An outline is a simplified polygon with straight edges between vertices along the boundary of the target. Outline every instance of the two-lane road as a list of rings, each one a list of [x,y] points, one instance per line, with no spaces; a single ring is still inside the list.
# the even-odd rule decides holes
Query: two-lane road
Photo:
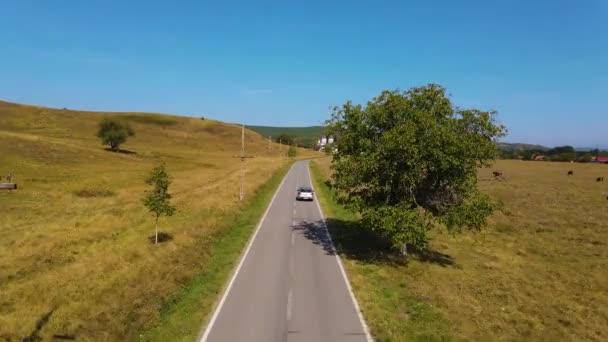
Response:
[[[365,324],[358,311],[358,307],[348,284],[342,267],[335,253],[324,224],[320,208],[316,202],[297,202],[295,198],[297,186],[312,186],[307,162],[297,162],[288,173],[277,191],[248,248],[200,341],[257,341],[262,342],[287,341],[365,341],[369,339]]]

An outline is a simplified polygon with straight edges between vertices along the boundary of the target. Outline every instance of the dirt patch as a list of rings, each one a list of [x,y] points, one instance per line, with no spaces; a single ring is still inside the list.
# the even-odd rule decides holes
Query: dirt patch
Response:
[[[164,127],[172,126],[178,124],[177,120],[156,115],[136,116],[124,115],[122,116],[118,116],[119,119],[131,122],[154,125]]]
[[[116,194],[112,191],[104,189],[82,189],[73,192],[74,195],[83,198],[105,197],[110,197],[115,195]]]

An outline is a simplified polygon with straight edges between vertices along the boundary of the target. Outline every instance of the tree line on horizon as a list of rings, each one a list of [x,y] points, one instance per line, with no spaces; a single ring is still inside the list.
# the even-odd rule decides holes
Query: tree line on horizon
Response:
[[[545,161],[566,162],[591,162],[594,157],[608,157],[608,151],[598,149],[594,149],[589,151],[578,151],[572,146],[566,145],[552,148],[546,150],[536,149],[502,149],[500,157],[502,159],[536,160],[541,159]]]

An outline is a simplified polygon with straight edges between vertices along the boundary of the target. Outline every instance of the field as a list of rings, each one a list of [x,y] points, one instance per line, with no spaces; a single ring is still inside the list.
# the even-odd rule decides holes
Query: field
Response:
[[[255,157],[246,160],[245,202],[238,202],[240,171],[240,128],[216,121],[156,114],[84,112],[18,105],[0,102],[0,175],[13,174],[20,190],[0,193],[0,341],[19,341],[28,336],[50,341],[53,335],[94,341],[139,339],[141,332],[152,331],[188,306],[183,300],[200,300],[191,290],[208,294],[203,306],[187,310],[191,325],[182,334],[196,334],[214,301],[259,216],[290,161],[279,155],[278,145],[274,144],[269,151],[267,140],[249,130],[246,135],[247,153]],[[148,186],[143,182],[151,169],[163,160],[173,180],[170,188],[177,211],[175,216],[161,220],[160,230],[168,234],[169,241],[154,246],[149,240],[155,230],[152,217],[142,205],[142,197]],[[136,134],[122,147],[124,154],[106,151],[95,136],[98,123],[103,116],[114,116],[130,122]],[[311,152],[300,150],[299,157],[312,156]],[[273,181],[262,187],[272,177]]]
[[[348,239],[347,225],[357,219],[355,215],[335,204],[330,189],[321,182],[331,173],[329,160],[323,158],[312,165],[320,197],[338,247],[344,258],[346,269],[369,326],[377,340],[465,340],[488,341],[500,340],[553,341],[607,341],[608,334],[608,183],[596,183],[596,177],[608,177],[608,165],[512,161],[500,161],[491,169],[479,170],[479,185],[482,191],[503,203],[503,209],[492,216],[488,227],[479,234],[468,233],[456,236],[438,232],[434,234],[429,250],[412,257],[405,263],[389,259],[364,257]],[[491,170],[503,170],[506,180],[492,180],[490,175]],[[574,170],[574,176],[567,177],[568,170]]]
[[[296,127],[281,127],[259,126],[248,126],[248,128],[254,131],[259,133],[265,137],[271,136],[272,137],[276,137],[283,133],[293,137],[297,138],[297,141],[305,146],[313,147],[324,132],[324,126]]]

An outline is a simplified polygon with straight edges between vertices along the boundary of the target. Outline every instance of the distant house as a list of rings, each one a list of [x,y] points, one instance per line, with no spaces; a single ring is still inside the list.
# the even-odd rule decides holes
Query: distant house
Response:
[[[597,156],[592,158],[591,162],[604,163],[608,163],[608,157]]]
[[[317,142],[319,146],[325,146],[325,145],[333,143],[335,139],[334,138],[332,135],[327,135],[329,136],[322,136]]]
[[[326,147],[330,144],[334,143],[335,141],[335,136],[331,135],[325,135],[318,139],[315,149],[319,151],[325,151]],[[334,145],[333,152],[334,152],[338,151]]]

